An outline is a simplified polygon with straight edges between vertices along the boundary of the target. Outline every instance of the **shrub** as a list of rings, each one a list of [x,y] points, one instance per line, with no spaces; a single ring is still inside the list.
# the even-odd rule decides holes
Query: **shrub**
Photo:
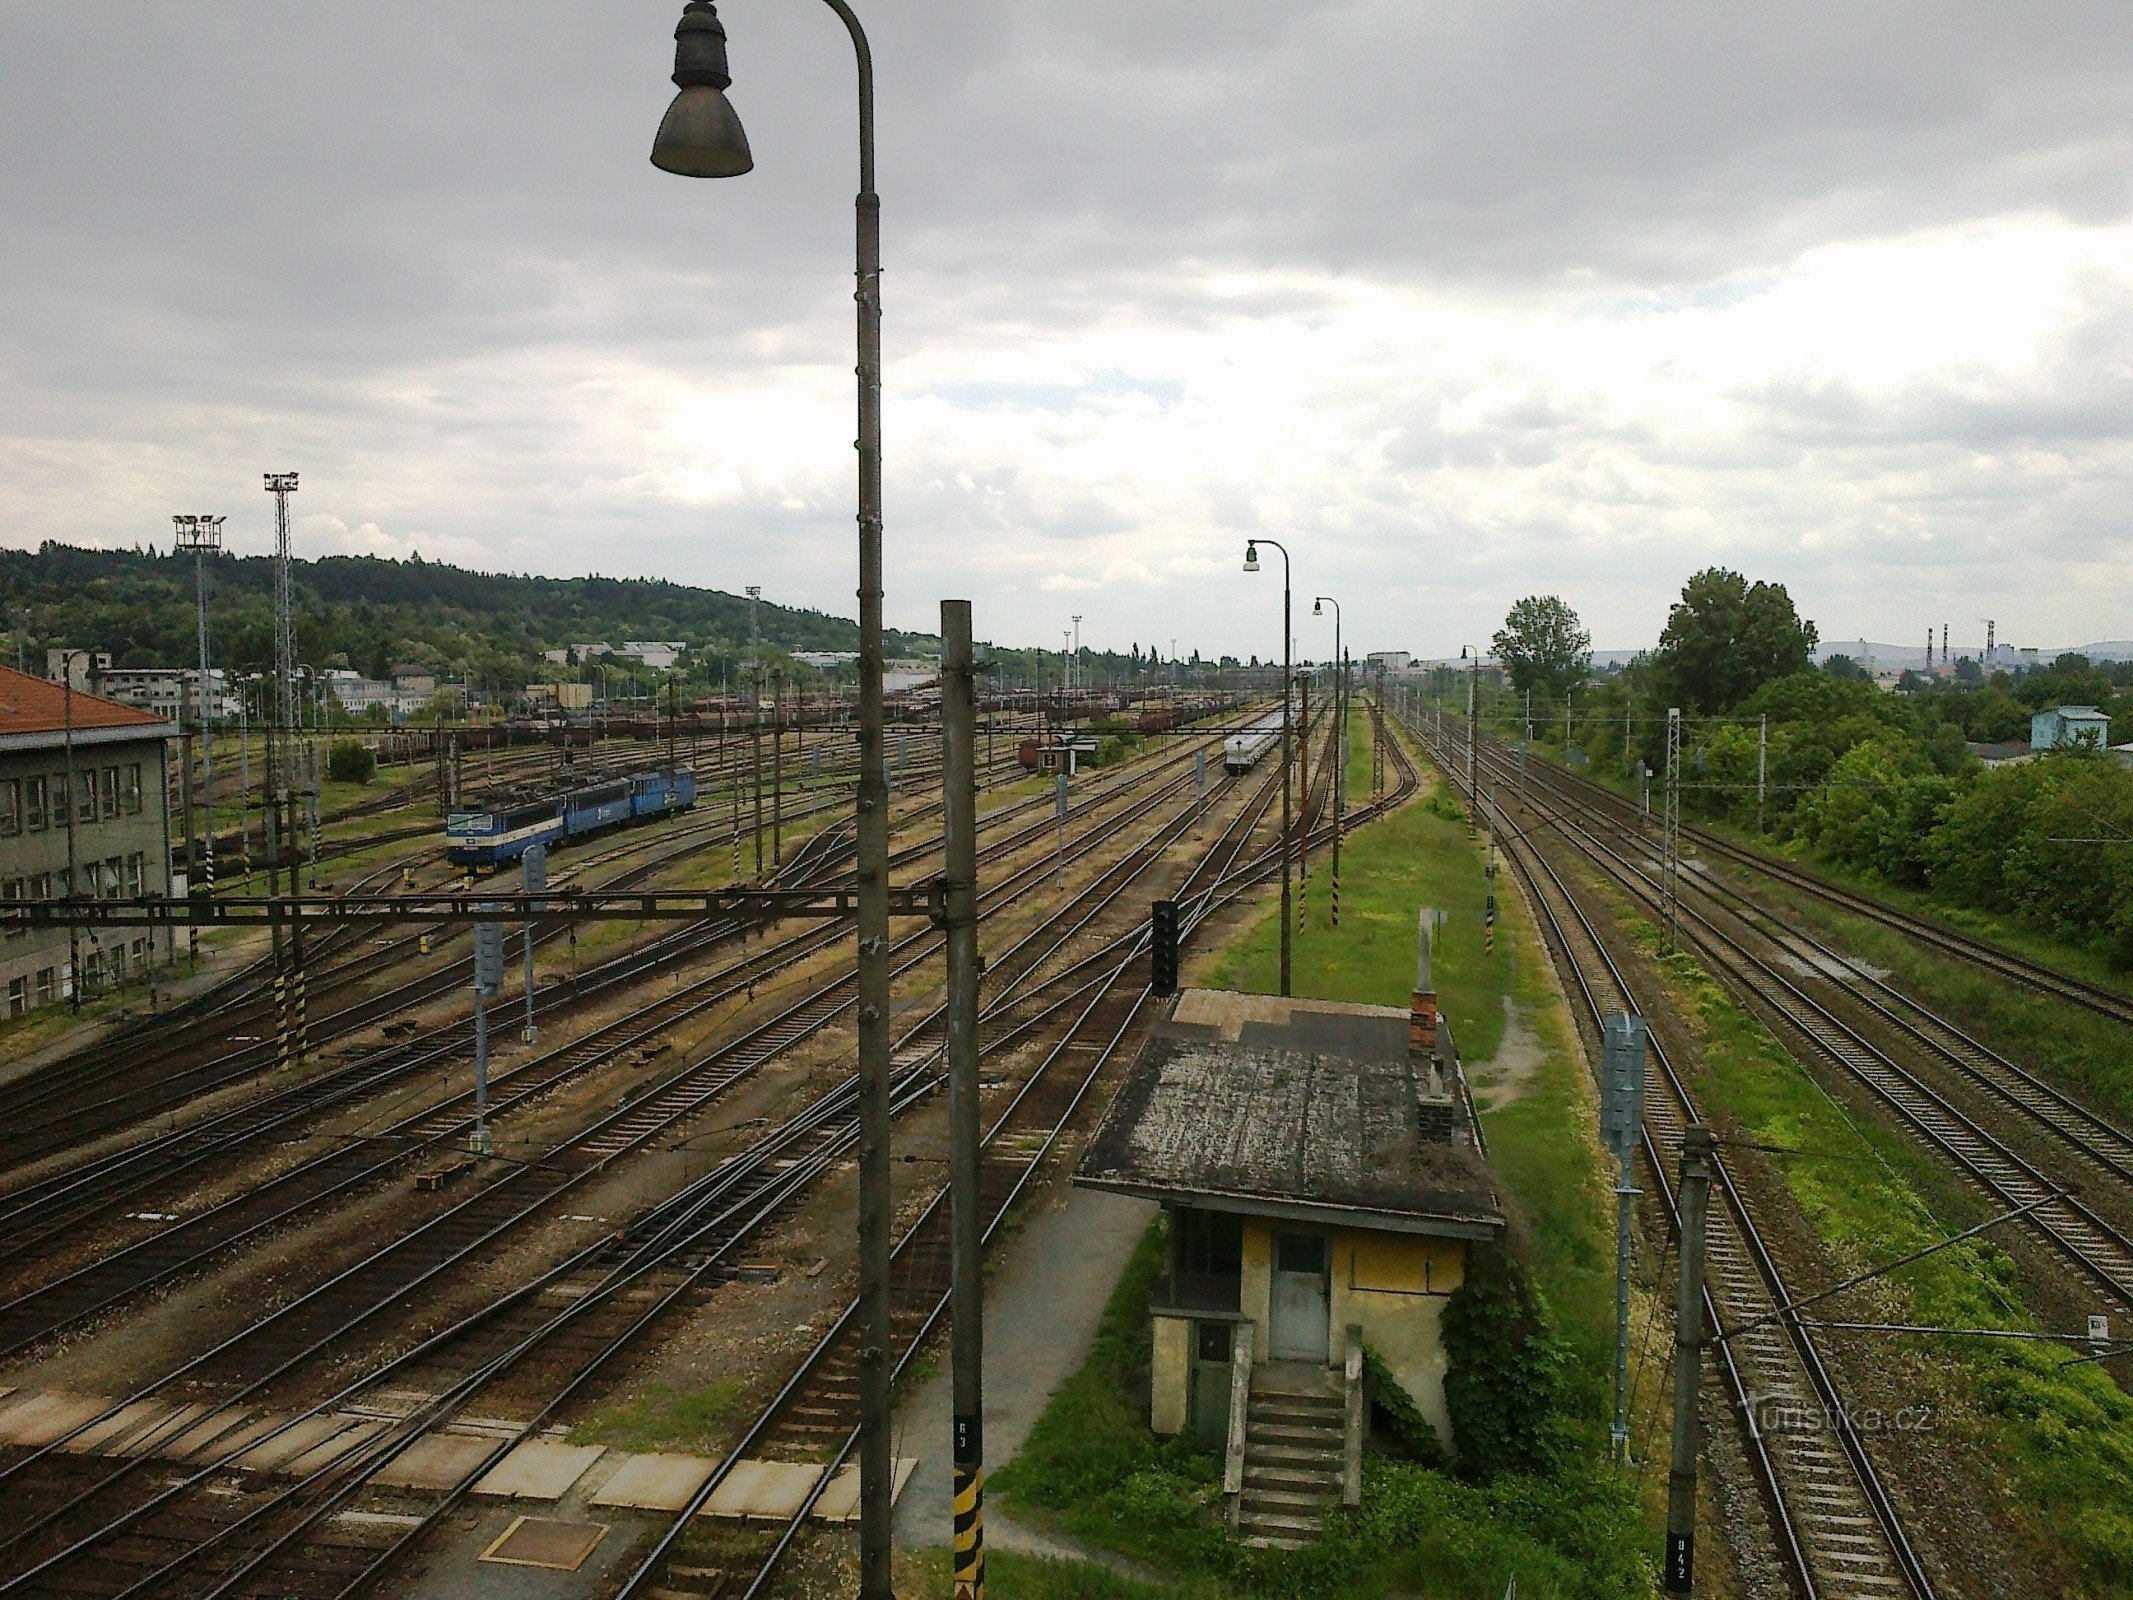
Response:
[[[355,740],[340,740],[333,743],[329,752],[327,770],[331,781],[358,784],[368,784],[376,774],[376,754],[367,746]]]
[[[1562,1429],[1568,1354],[1553,1327],[1546,1303],[1513,1253],[1499,1245],[1470,1249],[1464,1281],[1444,1306],[1443,1331],[1447,1360],[1445,1387],[1459,1469],[1468,1477],[1485,1480],[1503,1472],[1552,1473],[1560,1467],[1566,1452]]]

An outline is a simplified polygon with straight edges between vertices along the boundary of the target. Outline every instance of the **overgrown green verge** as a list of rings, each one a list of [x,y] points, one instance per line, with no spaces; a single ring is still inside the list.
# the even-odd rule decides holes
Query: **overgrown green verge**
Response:
[[[2041,1560],[2069,1566],[2069,1594],[2124,1595],[2133,1584],[2133,1401],[2094,1365],[2067,1366],[2082,1351],[2050,1343],[1941,1337],[1889,1355],[1892,1367],[1914,1360],[1938,1370],[1973,1402],[1930,1419],[1992,1463],[2004,1487],[2001,1513],[2025,1532]],[[1788,1189],[1842,1268],[1856,1271],[1900,1258],[1956,1231],[1933,1215],[1921,1192],[1932,1185],[1920,1155],[1896,1135],[1856,1124],[1816,1086],[1774,1038],[1686,955],[1660,955],[1650,924],[1632,920],[1634,934],[1659,965],[1678,1010],[1702,1038],[1706,1068],[1706,1114],[1752,1142],[1795,1153],[1776,1157]],[[1949,1328],[2035,1329],[2036,1324],[2017,1299],[2013,1264],[1988,1239],[1980,1238],[1941,1251],[1879,1280],[1872,1315]]]
[[[641,1397],[601,1408],[572,1430],[571,1443],[601,1444],[635,1452],[716,1450],[723,1442],[728,1426],[734,1419],[743,1390],[739,1379],[729,1377],[714,1380],[698,1388],[680,1389],[664,1384],[650,1386]]]
[[[1521,1218],[1525,1280],[1479,1272],[1465,1310],[1475,1330],[1522,1326],[1515,1383],[1477,1369],[1453,1412],[1468,1453],[1464,1476],[1412,1460],[1370,1459],[1361,1511],[1332,1519],[1323,1537],[1296,1553],[1244,1548],[1223,1533],[1219,1458],[1187,1440],[1158,1441],[1147,1429],[1148,1304],[1161,1261],[1161,1233],[1151,1230],[1114,1293],[1088,1362],[1057,1391],[1020,1454],[995,1482],[1013,1512],[1159,1569],[1188,1595],[1340,1600],[1404,1593],[1496,1600],[1515,1573],[1521,1595],[1599,1599],[1648,1594],[1650,1537],[1631,1482],[1604,1464],[1612,1316],[1607,1215],[1585,1072],[1522,905],[1502,878],[1495,952],[1483,952],[1484,860],[1455,805],[1436,795],[1357,832],[1344,845],[1340,928],[1329,925],[1330,862],[1314,862],[1309,921],[1296,952],[1294,991],[1299,995],[1404,1005],[1413,979],[1416,907],[1429,904],[1452,914],[1438,945],[1437,990],[1468,1061],[1486,1060],[1512,1038],[1538,1059],[1483,1117],[1499,1182]],[[1263,992],[1276,988],[1277,906],[1211,961],[1201,982]],[[1357,716],[1349,736],[1357,800],[1367,796],[1370,726]],[[1170,1590],[1066,1589],[1029,1592],[1126,1596]],[[1458,1317],[1447,1311],[1447,1342],[1459,1344]]]

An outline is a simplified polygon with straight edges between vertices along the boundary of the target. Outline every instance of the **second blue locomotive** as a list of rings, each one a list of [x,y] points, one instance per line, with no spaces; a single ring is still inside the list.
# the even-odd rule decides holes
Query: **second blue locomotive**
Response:
[[[451,812],[446,825],[446,858],[458,866],[496,866],[516,859],[533,843],[550,845],[611,829],[641,819],[686,809],[696,798],[695,776],[690,771],[655,769],[582,787],[537,800],[499,803],[486,809]]]

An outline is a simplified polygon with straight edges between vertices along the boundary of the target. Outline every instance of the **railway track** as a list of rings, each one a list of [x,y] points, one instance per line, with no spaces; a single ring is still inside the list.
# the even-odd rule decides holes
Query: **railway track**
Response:
[[[853,1301],[811,1350],[710,1477],[665,1527],[616,1592],[615,1600],[760,1600],[828,1486],[858,1446],[857,1303]],[[985,1129],[980,1164],[980,1207],[987,1249],[1106,1071],[1138,1046],[1149,995],[1140,966],[1146,955],[1145,931],[1137,930],[1089,958],[1096,976],[1071,996],[1070,1024],[1033,1074]],[[766,1547],[724,1557],[686,1552],[690,1527],[739,1461],[764,1455],[826,1462],[814,1488]],[[945,1190],[940,1190],[897,1242],[891,1264],[894,1376],[900,1380],[947,1312],[952,1273]],[[1215,909],[1279,872],[1278,847],[1240,864],[1244,849],[1278,790],[1269,781],[1252,811],[1234,821],[1176,892],[1185,940]],[[1358,826],[1405,803],[1420,779],[1404,749],[1393,753],[1400,780],[1384,798],[1350,813],[1349,826]]]
[[[1713,1193],[1720,1203],[1707,1214],[1706,1322],[1714,1329],[1745,1328],[1738,1338],[1717,1342],[1718,1373],[1769,1514],[1774,1542],[1793,1588],[1808,1600],[1932,1600],[1934,1583],[1812,1333],[1795,1314],[1779,1312],[1801,1296],[1766,1243],[1721,1154],[1713,1158]],[[1535,910],[1547,946],[1579,999],[1576,1017],[1591,1060],[1599,1059],[1601,1018],[1614,1011],[1651,1016],[1574,891],[1534,843],[1534,829],[1496,801],[1468,794],[1469,803],[1496,813],[1508,856]],[[1661,1038],[1662,1022],[1651,1033],[1641,1148],[1652,1193],[1669,1228],[1679,1233],[1674,1184],[1684,1126],[1702,1119]],[[1402,717],[1396,719],[1430,754],[1457,790],[1466,793],[1462,765],[1453,752],[1432,745],[1421,728]],[[1824,1429],[1806,1433],[1764,1426],[1777,1408],[1792,1416],[1820,1417]]]
[[[0,1354],[18,1350],[147,1287],[195,1269],[208,1258],[332,1199],[342,1198],[469,1132],[470,1091],[310,1158],[293,1169],[207,1209],[184,1214],[170,1226],[157,1225],[56,1279],[24,1280],[41,1259],[68,1251],[81,1225],[178,1178],[225,1168],[242,1149],[298,1135],[328,1110],[358,1102],[417,1071],[443,1078],[470,1059],[471,1030],[451,1030],[442,1038],[397,1048],[105,1162],[8,1195],[0,1217],[8,1237],[0,1262],[14,1266],[14,1294],[0,1306]],[[817,925],[778,941],[499,1076],[499,1114],[658,1040],[666,1031],[725,1005],[847,938],[843,928]],[[1077,857],[1172,793],[1186,780],[1178,777],[1151,800],[1131,801],[1129,783],[1092,794],[1075,810]],[[762,1030],[780,1050],[826,1024],[843,1006],[816,1004],[809,1025],[790,1012]],[[1052,823],[1040,818],[987,841],[987,859],[996,860],[1049,838]],[[626,958],[566,999],[575,1004],[643,977],[638,959]],[[673,943],[663,962],[745,930],[736,922],[700,930]],[[841,846],[834,836],[822,838],[815,856],[791,863],[801,876],[841,859]],[[931,854],[930,842],[898,851],[894,863],[906,869]],[[993,812],[988,830],[1038,807],[1031,802]],[[1124,813],[1110,810],[1120,798],[1130,801]],[[1037,876],[1025,869],[1024,892]]]
[[[142,1497],[120,1495],[116,1508],[110,1501],[121,1481],[136,1485],[156,1475],[138,1460],[107,1469],[101,1481],[84,1494],[70,1463],[49,1449],[12,1465],[0,1477],[11,1478],[24,1495],[67,1491],[65,1505],[32,1518],[4,1543],[13,1575],[0,1582],[0,1592],[137,1593],[312,1593],[323,1556],[307,1554],[303,1565],[311,1580],[283,1577],[258,1588],[260,1566],[287,1544],[295,1530],[271,1519],[294,1517],[298,1526],[309,1526],[330,1500],[328,1478],[350,1491],[361,1483],[361,1475],[316,1473],[266,1501],[243,1510],[233,1525],[225,1514],[235,1508],[211,1505],[205,1513],[191,1500],[183,1513],[174,1508],[183,1484]],[[1116,898],[1193,820],[1190,810],[1132,853],[1125,864],[1105,870],[1081,890],[1076,899]],[[812,1111],[763,1141],[757,1150],[784,1152],[758,1160],[751,1170],[771,1188],[790,1189],[792,1171],[812,1164],[792,1155],[793,1141],[822,1126],[822,1116]],[[904,1040],[903,1097],[930,1092],[930,1084],[920,1084],[938,1047],[924,1042],[923,1025]],[[1019,971],[1024,977],[1088,920],[1084,915],[1060,930],[1049,921],[1024,938],[1016,952],[1038,943],[1041,952]],[[251,1546],[240,1571],[247,1575],[243,1591],[228,1589],[231,1570],[214,1552],[227,1555],[241,1528],[250,1539],[266,1528],[275,1535],[264,1549]],[[617,1304],[614,1296],[573,1297],[567,1316],[548,1315],[549,1322],[567,1322],[600,1306]],[[175,1536],[166,1514],[186,1528],[194,1552],[181,1560],[168,1558]],[[1020,982],[1013,950],[994,969],[1010,991]],[[713,1177],[726,1187],[720,1202],[732,1211],[732,1186],[739,1168],[730,1163]],[[648,1221],[656,1237],[671,1237],[671,1202]],[[215,1582],[206,1588],[194,1581],[177,1588],[180,1567],[197,1580],[203,1565]],[[102,1524],[96,1531],[68,1541],[85,1516]],[[698,1184],[684,1202],[699,1209],[705,1202]],[[195,1489],[216,1473],[205,1467],[190,1483]],[[594,1150],[611,1129],[602,1127],[584,1148]],[[850,1101],[848,1084],[832,1092],[828,1099]],[[346,1332],[345,1321],[321,1336],[321,1342]],[[488,1322],[498,1310],[492,1307],[471,1321]],[[1049,861],[1031,868],[1040,878],[1050,872]],[[596,1248],[602,1252],[623,1248],[612,1240]],[[574,1270],[587,1270],[585,1257],[567,1265]],[[527,1305],[528,1295],[511,1296],[512,1305]],[[742,1198],[751,1206],[762,1196],[753,1191]],[[1019,896],[1027,888],[1002,886],[1003,891]],[[201,1516],[214,1525],[203,1538]],[[596,1351],[611,1350],[611,1340],[596,1345]],[[416,1431],[435,1418],[429,1415],[417,1422]],[[197,1426],[189,1412],[183,1429]],[[425,1350],[433,1357],[438,1347],[434,1340]],[[646,1134],[632,1129],[640,1147]],[[304,1358],[300,1354],[290,1356],[284,1366]],[[391,1370],[406,1370],[404,1357]],[[311,1320],[299,1318],[300,1331]]]
[[[18,1169],[48,1154],[146,1120],[200,1096],[257,1077],[276,1062],[270,959],[247,968],[248,993],[223,989],[220,1002],[166,1030],[146,1029],[65,1059],[0,1090],[0,1113],[9,1129],[0,1146]],[[330,959],[307,961],[316,1009],[309,1031],[314,1047],[322,1048],[402,1012],[463,990],[471,957],[463,952],[380,993],[357,998],[335,1012],[320,1004],[422,958],[417,933],[394,936],[351,950],[360,934],[327,930],[321,948]],[[644,881],[660,869],[728,840],[724,822],[714,816],[700,816],[666,829],[565,858],[551,881],[561,884],[597,865],[653,852],[601,886],[620,890]],[[836,810],[846,802],[836,793],[824,793],[788,814],[796,822]],[[935,809],[929,804],[899,820],[906,828]],[[542,945],[566,935],[553,931],[539,937]],[[0,1197],[0,1224],[7,1219],[6,1199]]]
[[[2133,1312],[2133,1233],[2112,1217],[2133,1164],[2133,1136],[1963,1032],[1708,874],[1689,869],[1677,874],[1680,926],[1723,982],[1798,1055],[1818,1061],[1872,1096],[1900,1128],[1933,1152],[1996,1206],[2019,1213],[2020,1226],[2077,1271],[2115,1314]],[[1600,812],[1573,813],[1574,797],[1552,789],[1558,803],[1529,794],[1523,803],[1546,827],[1658,917],[1664,894],[1646,841]],[[1503,752],[1492,749],[1483,757],[1500,779],[1511,770]],[[2006,1136],[2019,1126],[2028,1136],[2026,1152]]]

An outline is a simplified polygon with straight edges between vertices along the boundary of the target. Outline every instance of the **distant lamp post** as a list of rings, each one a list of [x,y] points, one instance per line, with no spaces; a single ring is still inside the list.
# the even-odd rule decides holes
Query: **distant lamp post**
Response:
[[[860,1562],[858,1589],[861,1600],[891,1600],[891,1348],[894,1338],[888,1276],[891,1219],[890,1084],[891,1058],[888,807],[882,678],[884,665],[879,198],[875,189],[874,70],[867,34],[847,0],[823,0],[847,28],[857,67],[859,193],[856,198],[859,706],[856,866],[857,1006],[859,1104]],[[726,33],[710,0],[688,0],[675,33],[674,97],[655,139],[650,159],[663,171],[703,178],[739,176],[754,166],[745,134],[725,92],[730,85]],[[624,1589],[638,1593],[667,1555],[678,1533],[658,1541]]]
[[[1292,595],[1289,553],[1283,544],[1267,537],[1249,539],[1243,565],[1245,573],[1259,572],[1258,547],[1263,543],[1281,552],[1284,562],[1282,625],[1283,646],[1282,695],[1282,795],[1281,920],[1279,975],[1279,993],[1285,997],[1292,995],[1292,881],[1295,844],[1291,789],[1293,764],[1292,739]]]

